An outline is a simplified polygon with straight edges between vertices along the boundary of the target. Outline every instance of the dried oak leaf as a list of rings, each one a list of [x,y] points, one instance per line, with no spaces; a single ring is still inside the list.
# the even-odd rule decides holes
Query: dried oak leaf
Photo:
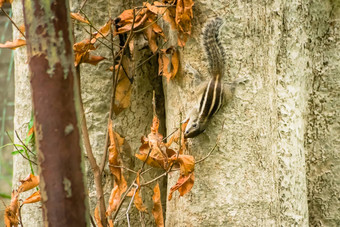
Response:
[[[91,44],[90,39],[85,39],[81,41],[77,43],[76,42],[73,46],[73,48],[75,55],[75,63],[74,61],[75,66],[77,66],[81,63],[82,63],[84,58],[86,58],[86,56],[91,50],[95,50],[96,49],[92,43]]]
[[[152,6],[150,3],[144,3],[145,5],[148,9],[149,10],[155,14],[161,15],[164,21],[168,22],[173,30],[176,29],[176,24],[175,20],[176,14],[176,9],[172,7],[171,6],[171,5],[156,1],[155,1]]]
[[[18,226],[19,220],[18,216],[19,208],[19,203],[18,199],[19,193],[18,191],[12,191],[11,200],[11,201],[10,205],[5,208],[5,213],[4,218],[5,226],[8,227],[14,226]]]
[[[152,198],[154,205],[152,211],[153,217],[154,215],[156,225],[159,227],[164,227],[164,221],[162,207],[161,201],[160,192],[159,184],[157,183],[153,190],[154,192]]]
[[[116,86],[115,99],[113,107],[113,110],[115,113],[117,115],[130,106],[131,103],[132,85],[124,69],[129,69],[128,68],[128,64],[125,64],[120,68],[118,77],[118,81]],[[115,68],[117,74],[118,66],[116,64]],[[113,68],[111,66],[110,70]]]
[[[83,23],[90,24],[88,20],[80,14],[78,13],[70,13],[71,18],[78,21]]]
[[[118,206],[120,201],[121,195],[118,185],[115,185],[111,192],[111,194],[109,200],[109,205],[106,211],[106,217],[110,216],[112,213],[113,212],[117,210]]]
[[[101,222],[100,214],[99,213],[99,209],[98,204],[95,209],[94,214],[95,220],[98,227],[103,227],[102,223]]]
[[[39,176],[36,176],[32,174],[29,174],[24,180],[20,180],[21,184],[22,183],[18,189],[18,191],[19,193],[24,192],[33,188],[39,185]]]
[[[181,197],[185,194],[190,191],[193,186],[194,182],[194,171],[195,161],[193,156],[187,155],[179,155],[178,157],[174,156],[169,159],[170,164],[171,163],[178,163],[180,166],[180,176],[177,182],[174,186],[170,188],[170,192],[167,200],[171,200],[172,196],[172,193],[177,190],[179,191]]]
[[[182,196],[186,194],[186,193],[190,191],[193,186],[194,182],[194,173],[192,173],[187,176],[181,175],[178,180],[176,184],[172,187],[170,188],[170,192],[168,198],[169,202],[172,198],[172,194],[177,190],[179,191],[181,197]]]
[[[188,38],[191,34],[191,28],[192,26],[191,21],[193,18],[193,12],[192,8],[194,4],[193,0],[177,0],[176,7],[176,16],[175,20],[177,25],[177,29],[179,33],[178,36],[178,45],[182,47],[184,47],[186,42]]]
[[[94,43],[98,38],[105,37],[109,34],[110,34],[112,21],[110,18],[106,23],[107,24],[103,25],[98,31],[100,32],[96,32],[92,34],[95,37],[91,39],[91,43]]]
[[[38,202],[42,199],[41,198],[40,190],[33,193],[33,194],[24,200],[22,204],[25,204]]]
[[[159,56],[158,60],[159,66],[159,75],[162,75],[166,77],[168,81],[176,76],[179,66],[179,57],[178,52],[175,47],[170,47],[167,49],[162,49]]]
[[[147,37],[149,46],[152,52],[155,53],[158,49],[157,41],[157,37],[159,36],[163,37],[164,40],[165,38],[165,36],[162,29],[153,19],[149,18],[148,19],[146,23],[145,21],[145,25],[146,29],[144,30],[143,31],[145,36]]]
[[[17,40],[12,41],[14,42],[8,41],[4,44],[1,44],[0,42],[0,48],[15,49],[22,46],[26,45],[26,40],[20,39],[15,39]]]
[[[183,175],[187,176],[194,171],[195,161],[193,156],[189,155],[179,155],[178,158],[175,156],[169,158],[170,165],[172,163],[178,163],[180,166],[180,174]]]
[[[94,65],[96,65],[101,61],[107,58],[100,56],[93,55],[89,53],[91,52],[87,52],[83,57],[81,62],[84,63],[88,63]]]
[[[115,19],[116,24],[116,28],[115,35],[124,33],[128,32],[132,29],[133,17],[134,19],[133,11],[134,13],[133,9],[129,9],[124,11],[122,11],[124,12]],[[145,9],[141,9],[138,14],[135,15],[135,20],[134,24],[133,29],[137,29],[137,28],[141,27],[148,18],[151,12],[144,8]]]
[[[118,159],[119,153],[124,143],[124,138],[120,137],[119,133],[114,132],[112,128],[112,122],[113,121],[109,120],[108,128],[110,141],[109,152],[109,165],[111,173],[115,176],[114,182],[119,188],[120,193],[119,196],[126,191],[127,187],[127,183],[120,167],[114,167],[120,165],[120,161]]]
[[[14,1],[12,0],[0,0],[0,7],[2,7],[4,3],[10,3],[10,4]]]
[[[146,162],[146,164],[147,164],[153,167],[167,169],[168,165],[168,161],[167,160],[169,156],[176,152],[166,147],[164,143],[162,142],[163,138],[163,136],[158,132],[159,124],[159,120],[156,115],[155,117],[154,115],[153,122],[151,128],[151,133],[146,137],[143,136],[141,140],[142,144],[139,149],[139,154],[134,155],[139,159]]]
[[[134,203],[137,209],[142,212],[146,212],[147,214],[147,208],[143,203],[142,198],[139,193],[140,191],[140,186],[139,173],[138,173],[136,178],[136,182],[138,186],[137,190],[135,192]]]

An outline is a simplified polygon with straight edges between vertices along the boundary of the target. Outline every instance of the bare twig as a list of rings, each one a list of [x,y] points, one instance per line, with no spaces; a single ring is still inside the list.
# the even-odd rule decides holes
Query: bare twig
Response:
[[[21,209],[23,205],[23,204],[19,206],[19,212],[18,210],[19,215],[19,219],[21,224],[21,227],[25,227],[23,225],[21,213]]]
[[[18,134],[16,130],[14,130],[17,137],[21,143],[32,155],[36,156],[37,155],[33,153],[26,145],[21,139]]]
[[[217,137],[214,147],[212,148],[206,156],[199,160],[194,163],[197,164],[203,162],[205,160],[211,155],[218,145],[218,142],[220,138],[220,136],[222,133],[224,129],[224,124],[226,119],[224,119],[222,124],[221,131]]]
[[[23,33],[12,19],[5,11],[2,7],[0,7],[2,12],[6,15],[6,16],[17,29],[22,35],[25,39],[26,37],[24,33]]]
[[[135,189],[132,197],[128,206],[126,213],[128,225],[128,227],[130,227],[129,213],[131,206],[131,205],[133,201],[137,191],[139,187],[137,184],[132,184],[136,187]]]
[[[107,222],[105,214],[106,209],[105,207],[105,203],[103,193],[102,183],[101,176],[101,172],[92,151],[92,147],[91,146],[87,127],[85,114],[82,100],[81,95],[80,71],[80,69],[79,64],[76,68],[78,87],[78,95],[80,104],[81,124],[83,139],[85,148],[89,161],[91,167],[94,174],[94,179],[96,190],[100,211],[100,215],[103,226],[106,226]]]
[[[82,4],[81,5],[80,10],[79,8],[78,13],[81,11],[87,2],[87,0],[84,0]]]
[[[134,185],[136,181],[136,179],[135,179],[127,190],[122,197],[116,211],[113,216],[112,220],[114,221],[117,216],[120,209],[123,203],[126,198],[127,195],[130,191]]]
[[[12,143],[15,148],[21,156],[25,159],[29,161],[29,163],[33,163],[33,164],[37,165],[37,163],[31,160],[30,160],[29,156],[27,157],[25,156],[21,153],[16,145],[12,139],[9,135],[7,131],[6,132],[6,133],[8,137]],[[31,169],[32,173],[34,173],[33,168],[31,165]],[[27,153],[26,155],[28,155]]]
[[[80,12],[82,12],[84,16],[88,21],[89,22],[89,26],[91,27],[103,37],[101,38],[103,38],[107,41],[113,45],[114,45],[121,48],[121,46],[113,42],[113,40],[110,40],[105,37],[100,31],[100,30],[95,27],[94,26],[91,21],[87,16],[81,9]],[[110,19],[111,21],[111,18]]]
[[[137,174],[138,172],[128,168],[124,166],[118,166],[109,164],[109,166],[116,168],[121,168],[133,173]]]
[[[218,145],[217,144],[217,140],[214,146],[205,157],[195,162],[195,164],[201,163],[202,162],[208,158],[212,153]]]

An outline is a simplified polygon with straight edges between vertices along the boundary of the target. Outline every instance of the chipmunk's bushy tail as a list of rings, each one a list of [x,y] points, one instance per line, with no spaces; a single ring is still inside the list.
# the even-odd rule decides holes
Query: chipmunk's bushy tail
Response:
[[[203,32],[203,45],[208,58],[210,71],[212,74],[214,76],[218,74],[222,76],[223,76],[225,64],[225,52],[219,38],[219,33],[222,26],[224,22],[221,18],[217,17],[207,22],[204,27]]]

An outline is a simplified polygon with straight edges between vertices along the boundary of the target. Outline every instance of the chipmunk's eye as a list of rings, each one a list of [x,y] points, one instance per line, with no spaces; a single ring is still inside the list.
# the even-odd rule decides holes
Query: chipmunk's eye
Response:
[[[195,129],[197,127],[197,123],[195,123],[192,125]]]

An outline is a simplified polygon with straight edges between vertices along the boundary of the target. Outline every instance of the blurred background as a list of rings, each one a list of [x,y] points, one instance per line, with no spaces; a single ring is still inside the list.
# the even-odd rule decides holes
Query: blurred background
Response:
[[[12,180],[12,163],[13,165],[12,156],[13,146],[11,145],[11,141],[8,137],[7,132],[12,139],[13,137],[13,127],[14,105],[14,56],[14,51],[9,49],[0,49],[0,200],[2,201],[0,207],[0,226],[3,226],[3,213],[5,208],[4,203],[8,205],[10,200]],[[9,19],[0,10],[0,43],[4,43],[12,40],[12,25]],[[4,4],[2,8],[11,16],[12,14],[10,4]]]

